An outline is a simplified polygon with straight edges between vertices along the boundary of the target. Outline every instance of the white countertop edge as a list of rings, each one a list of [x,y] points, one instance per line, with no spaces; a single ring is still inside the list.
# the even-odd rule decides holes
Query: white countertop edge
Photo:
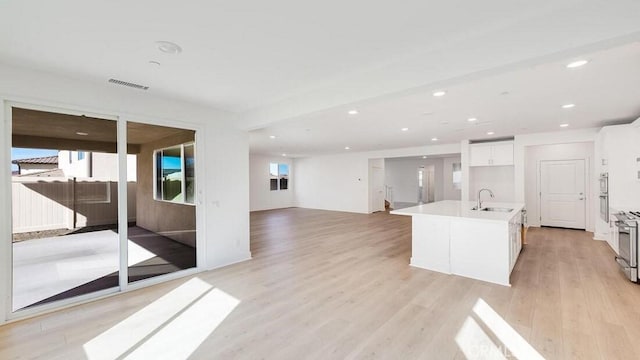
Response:
[[[511,212],[507,213],[499,212],[484,212],[471,210],[472,207],[476,206],[476,202],[472,201],[467,201],[445,200],[446,201],[435,202],[392,211],[389,214],[407,216],[427,216],[449,218],[453,218],[483,221],[498,222],[503,222],[511,220],[515,215],[524,209],[525,203],[496,202],[484,201],[482,207],[501,207],[514,208]]]

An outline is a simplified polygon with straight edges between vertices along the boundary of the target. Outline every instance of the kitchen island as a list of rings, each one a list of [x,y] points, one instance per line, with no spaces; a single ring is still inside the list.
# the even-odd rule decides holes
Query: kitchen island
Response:
[[[525,205],[521,203],[507,203],[489,202],[483,203],[482,210],[471,210],[476,206],[476,202],[447,200],[391,211],[391,214],[412,216],[412,254],[410,265],[417,267],[449,274],[458,275],[503,285],[510,286],[510,275],[521,249],[521,212]]]

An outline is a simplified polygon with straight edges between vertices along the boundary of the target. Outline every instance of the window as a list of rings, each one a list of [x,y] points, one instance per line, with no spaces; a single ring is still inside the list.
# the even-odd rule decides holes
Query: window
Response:
[[[194,203],[195,197],[195,149],[194,144],[184,145],[184,157],[185,179],[186,202],[192,204]]]
[[[452,171],[453,185],[454,189],[460,190],[462,185],[461,182],[462,182],[462,178],[461,163],[453,163],[452,166]]]
[[[85,157],[85,152],[83,151],[78,151],[77,154],[77,160],[83,160]]]
[[[156,200],[168,201],[177,203],[194,204],[195,200],[195,153],[194,144],[190,143],[155,151],[154,155],[155,173],[154,192]]]
[[[270,163],[270,191],[281,190],[288,190],[289,170],[289,164]]]

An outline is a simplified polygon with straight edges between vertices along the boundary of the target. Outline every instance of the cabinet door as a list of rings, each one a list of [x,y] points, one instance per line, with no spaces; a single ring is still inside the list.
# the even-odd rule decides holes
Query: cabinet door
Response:
[[[501,165],[514,165],[514,155],[513,151],[514,151],[513,143],[510,142],[502,144],[496,143],[491,146],[491,160],[492,158],[491,164],[496,166]]]
[[[486,144],[481,144],[477,145],[470,145],[470,166],[484,166],[491,165],[491,145]]]

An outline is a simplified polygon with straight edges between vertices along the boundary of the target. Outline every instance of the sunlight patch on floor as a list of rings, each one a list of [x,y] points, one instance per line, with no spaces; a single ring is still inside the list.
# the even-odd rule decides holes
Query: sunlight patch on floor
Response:
[[[88,342],[83,347],[89,360],[113,359],[122,357],[134,359],[170,359],[187,358],[217,327],[236,307],[240,301],[198,278],[193,278]]]
[[[521,359],[544,360],[544,357],[539,353],[519,334],[488,304],[482,299],[478,299],[473,308],[473,313],[468,316],[455,338],[457,344],[467,359],[501,359],[514,358]],[[488,335],[483,328],[476,320],[476,318],[491,332]],[[493,341],[492,337],[498,340],[498,345]]]
[[[195,303],[131,353],[126,359],[187,359],[225,319],[236,307],[240,301],[217,288],[210,291]]]
[[[495,344],[474,319],[473,317],[467,317],[462,327],[456,336],[456,342],[467,359],[507,359],[503,349],[499,349],[497,345]]]

